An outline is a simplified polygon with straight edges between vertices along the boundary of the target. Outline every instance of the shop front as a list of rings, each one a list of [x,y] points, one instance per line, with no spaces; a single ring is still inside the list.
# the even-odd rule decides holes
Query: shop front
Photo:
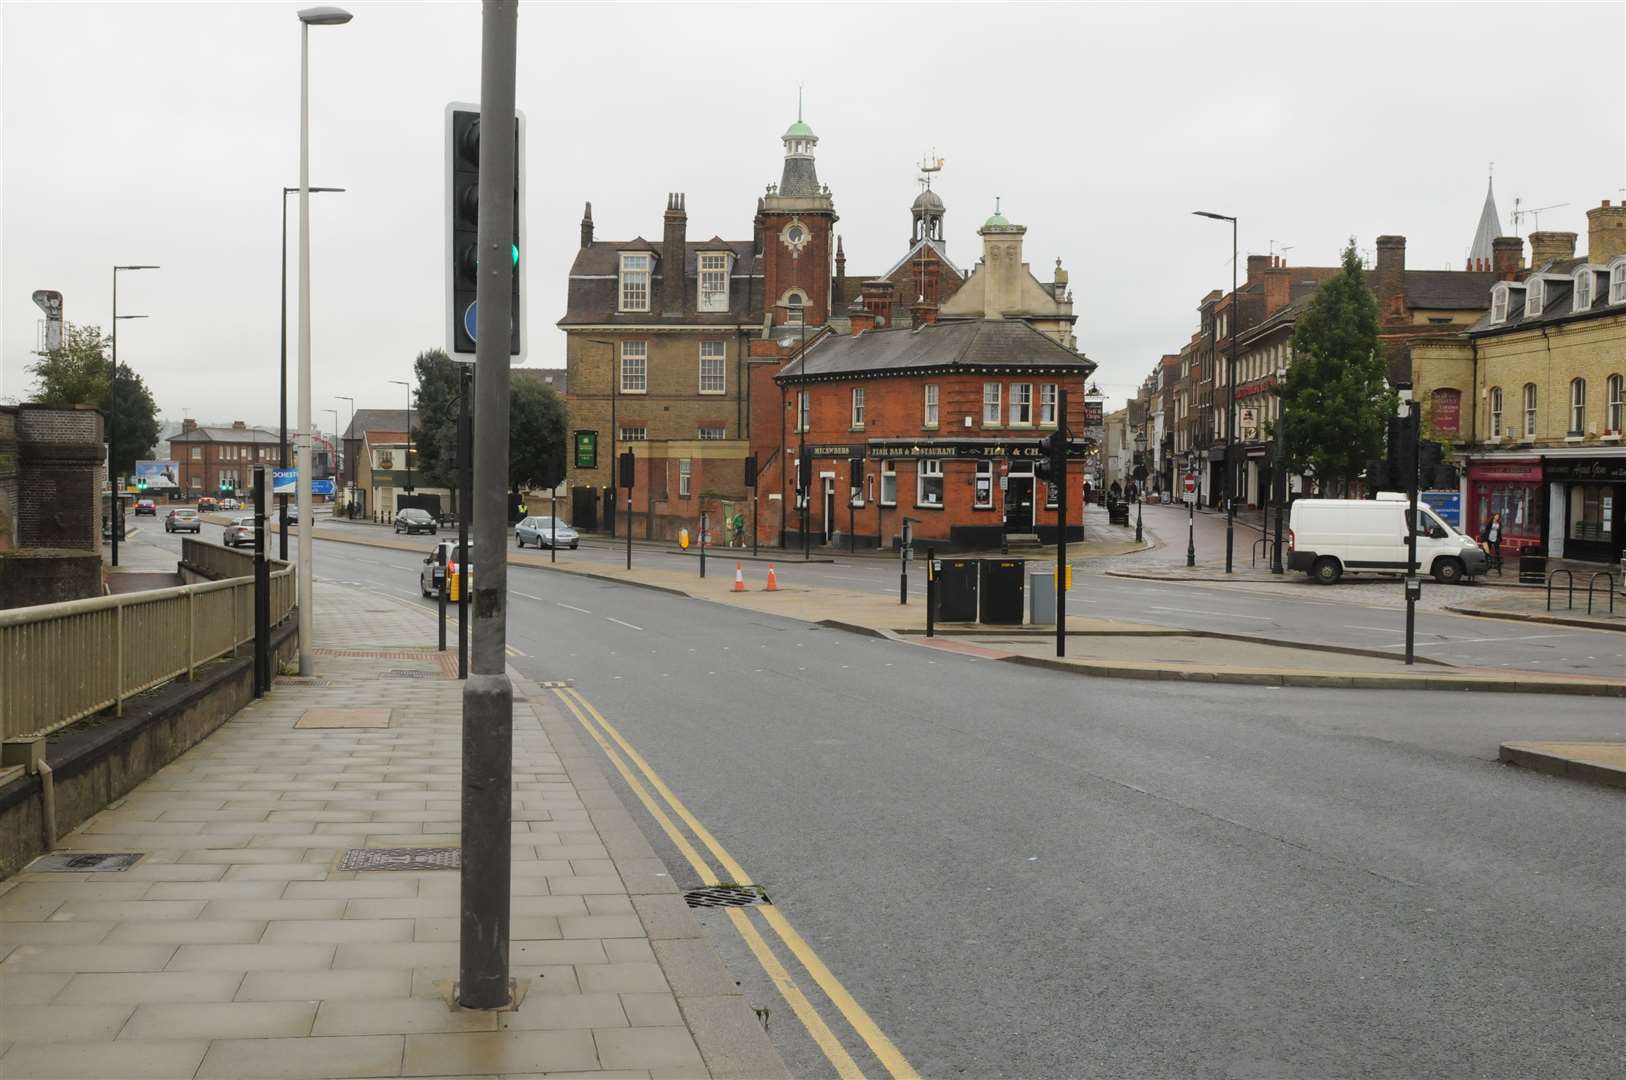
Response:
[[[1548,525],[1549,535],[1548,554],[1578,561],[1614,564],[1621,560],[1626,529],[1626,449],[1618,449],[1611,453],[1588,456],[1548,456],[1542,461],[1549,499]]]
[[[1493,458],[1469,462],[1466,472],[1467,497],[1464,513],[1463,531],[1477,539],[1494,513],[1501,513],[1502,546],[1514,555],[1524,548],[1539,546],[1544,542],[1542,504],[1543,483],[1542,464],[1538,457],[1522,458]]]

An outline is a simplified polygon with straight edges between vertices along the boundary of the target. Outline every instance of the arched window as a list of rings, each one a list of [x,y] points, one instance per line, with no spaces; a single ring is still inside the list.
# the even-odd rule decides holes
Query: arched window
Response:
[[[1538,391],[1535,383],[1526,383],[1523,389],[1524,433],[1525,437],[1532,437],[1536,435],[1537,425]]]
[[[1490,435],[1491,439],[1499,439],[1502,434],[1502,415],[1503,401],[1502,388],[1495,386],[1490,388],[1489,393]]]
[[[1622,432],[1626,419],[1626,376],[1615,374],[1610,376],[1607,381],[1607,429],[1617,434]]]
[[[803,322],[806,299],[804,295],[796,291],[792,291],[787,295],[785,303],[787,310],[787,322],[792,325],[799,325]]]
[[[1571,409],[1570,436],[1585,434],[1586,404],[1586,381],[1581,378],[1576,378],[1571,381]]]

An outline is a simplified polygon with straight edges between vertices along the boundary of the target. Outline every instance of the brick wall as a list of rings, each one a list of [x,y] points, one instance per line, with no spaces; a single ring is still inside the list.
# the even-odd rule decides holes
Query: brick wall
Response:
[[[100,413],[89,407],[63,409],[23,404],[16,411],[18,463],[16,547],[65,548],[100,552],[101,491],[105,479],[103,423]]]
[[[13,407],[0,407],[0,552],[15,548],[18,509],[19,463],[16,428],[17,424],[17,409]]]

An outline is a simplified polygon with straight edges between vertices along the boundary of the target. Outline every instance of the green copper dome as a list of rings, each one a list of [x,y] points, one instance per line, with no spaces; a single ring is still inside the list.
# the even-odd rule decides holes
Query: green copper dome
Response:
[[[799,119],[788,128],[785,134],[782,138],[811,138],[815,137],[811,127]]]
[[[1009,222],[1001,212],[997,211],[985,221],[983,228],[1005,228],[1009,226]]]

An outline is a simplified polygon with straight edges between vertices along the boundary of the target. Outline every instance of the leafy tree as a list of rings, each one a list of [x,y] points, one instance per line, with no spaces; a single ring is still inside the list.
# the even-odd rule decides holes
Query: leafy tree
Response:
[[[426,486],[452,488],[456,486],[455,454],[460,368],[443,350],[436,348],[419,353],[415,363],[417,386],[417,404],[412,416],[414,446],[416,464]]]
[[[553,469],[562,478],[565,464],[567,419],[564,404],[553,388],[524,377],[511,377],[510,389],[509,487],[515,492],[528,485],[543,485]],[[456,489],[455,458],[460,366],[439,348],[420,352],[415,364],[419,394],[413,420],[417,464],[426,485]]]
[[[1363,471],[1366,461],[1383,457],[1387,419],[1395,413],[1396,396],[1386,383],[1384,358],[1379,346],[1377,300],[1368,286],[1353,240],[1342,254],[1342,271],[1320,287],[1296,325],[1292,344],[1293,360],[1284,385],[1276,390],[1282,399],[1282,427],[1285,455],[1292,467],[1312,472],[1325,495],[1340,495]]]
[[[546,486],[549,479],[563,479],[565,468],[567,415],[564,404],[554,389],[530,378],[515,378],[510,387],[510,434],[509,477],[511,489],[518,491],[527,486]]]
[[[68,324],[61,347],[34,355],[41,358],[28,369],[36,381],[34,401],[58,407],[92,405],[109,414],[109,341],[98,327]],[[111,465],[116,474],[132,475],[135,462],[148,456],[156,445],[160,429],[156,402],[140,375],[123,363],[118,366],[116,404],[116,440],[111,449]]]

